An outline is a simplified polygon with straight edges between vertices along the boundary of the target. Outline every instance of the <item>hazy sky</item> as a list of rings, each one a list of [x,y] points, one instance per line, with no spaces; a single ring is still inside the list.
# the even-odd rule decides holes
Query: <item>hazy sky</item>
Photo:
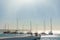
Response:
[[[12,28],[16,28],[16,23],[17,25],[16,20],[18,18],[19,23],[18,23],[20,28],[25,27],[23,28],[28,28],[30,23],[30,19],[31,20],[33,28],[33,29],[37,28],[38,30],[43,29],[43,23],[45,19],[46,27],[47,31],[48,30],[50,26],[50,18],[51,16],[53,23],[52,21],[54,31],[55,30],[59,30],[60,28],[60,0],[0,0],[0,28],[4,28],[4,24],[8,24],[7,25],[9,24],[9,27]],[[36,26],[37,26],[37,27],[36,28]]]

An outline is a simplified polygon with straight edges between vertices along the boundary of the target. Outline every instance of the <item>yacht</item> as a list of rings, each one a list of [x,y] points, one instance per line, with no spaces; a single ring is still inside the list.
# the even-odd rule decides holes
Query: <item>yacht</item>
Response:
[[[6,23],[5,25],[5,31],[2,33],[6,34],[10,33],[9,26],[8,24],[8,29],[6,29]]]
[[[30,30],[26,33],[32,35],[33,35],[32,30],[32,24],[30,19]]]
[[[4,32],[2,33],[4,34],[0,34],[3,36],[0,36],[0,40],[36,40],[41,38],[37,36],[33,36],[31,31],[31,27],[32,27],[30,22],[30,31],[26,33],[21,33],[23,32],[18,33],[18,19],[17,21],[17,30],[15,32],[11,32],[8,30]],[[5,26],[6,28],[6,25]]]
[[[50,17],[50,23],[51,27],[50,25],[50,30],[49,35],[53,35],[52,28],[52,19]]]
[[[50,37],[60,37],[60,34],[53,34],[52,27],[52,19],[50,19],[50,26],[51,24],[50,28],[50,32],[47,34],[43,33],[41,33],[46,35],[41,35],[41,38],[45,37],[43,38]]]
[[[46,32],[46,28],[45,21],[44,19],[43,26],[43,33],[42,31],[41,35],[46,35],[45,30]]]

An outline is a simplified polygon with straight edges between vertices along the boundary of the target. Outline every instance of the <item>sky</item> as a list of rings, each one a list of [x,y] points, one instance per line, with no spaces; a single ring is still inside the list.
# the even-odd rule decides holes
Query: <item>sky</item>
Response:
[[[4,29],[5,27],[5,23],[7,25],[7,29],[9,24],[9,29],[16,29],[17,27],[16,28],[17,24],[17,20],[18,18],[18,23],[19,29],[23,29],[21,28],[25,29],[29,29],[30,25],[30,21],[31,21],[32,27],[32,29],[36,31],[36,30],[41,31],[39,30],[43,30],[44,24],[44,20],[45,22],[46,30],[50,30],[50,18],[52,18],[52,22],[53,30],[55,31],[56,30],[60,30],[60,0],[0,0],[0,29]]]

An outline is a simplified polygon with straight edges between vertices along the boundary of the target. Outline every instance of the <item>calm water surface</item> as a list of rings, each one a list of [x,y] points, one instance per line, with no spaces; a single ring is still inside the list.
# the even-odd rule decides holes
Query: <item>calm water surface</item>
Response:
[[[60,37],[43,37],[39,40],[60,40]],[[6,36],[11,37],[12,36],[13,37],[17,35],[18,34],[0,34],[0,37],[8,37]],[[20,34],[19,36],[21,36]]]
[[[60,40],[60,37],[44,37],[46,38],[42,38],[39,40]]]

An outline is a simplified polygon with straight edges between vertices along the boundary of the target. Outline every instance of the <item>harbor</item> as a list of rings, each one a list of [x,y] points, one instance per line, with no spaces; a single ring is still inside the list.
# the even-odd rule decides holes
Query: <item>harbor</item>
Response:
[[[54,40],[58,40],[56,39],[60,38],[60,34],[54,34],[53,31],[52,26],[53,28],[52,24],[53,26],[52,22],[52,18],[50,18],[50,31],[47,35],[47,33],[45,33],[46,28],[45,21],[44,19],[43,24],[44,25],[43,28],[43,32],[39,33],[37,32],[33,33],[31,29],[32,29],[32,22],[30,20],[30,30],[29,31],[25,33],[23,31],[21,32],[17,32],[20,30],[16,30],[13,32],[11,32],[11,30],[7,30],[6,27],[6,23],[5,26],[5,31],[1,34],[0,35],[0,40],[49,40],[47,39]],[[18,24],[18,19],[17,22],[17,27],[19,27]],[[9,29],[9,25],[8,28]]]
[[[18,28],[19,29],[18,21],[19,22],[17,18],[17,29],[13,31],[9,30],[10,29],[8,24],[8,26],[5,24],[4,28],[5,27],[4,33],[3,31],[0,35],[0,40],[49,40],[47,39],[53,40],[50,38],[57,38],[55,40],[58,38],[56,37],[60,38],[60,34],[55,34],[54,35],[53,30],[52,26],[53,28],[52,24],[53,26],[52,22],[52,18],[50,18],[50,30],[48,34],[46,32],[46,24],[44,19],[43,24],[43,32],[39,33],[36,31],[34,34],[32,31],[32,22],[30,21],[29,29],[30,30],[25,33],[23,31],[19,32]],[[22,30],[26,31],[23,29],[22,29]],[[9,29],[6,29],[7,28]]]
[[[0,40],[60,40],[60,0],[0,0]]]

